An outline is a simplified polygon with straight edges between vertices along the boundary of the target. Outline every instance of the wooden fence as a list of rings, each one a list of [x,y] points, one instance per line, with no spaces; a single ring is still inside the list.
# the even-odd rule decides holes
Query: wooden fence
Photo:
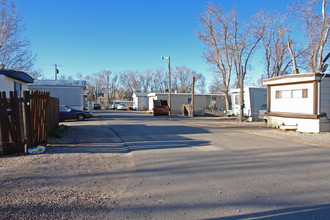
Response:
[[[47,145],[47,138],[48,134],[56,129],[59,123],[58,116],[59,102],[57,98],[49,97],[49,92],[31,91],[23,91],[23,98],[18,97],[17,92],[10,92],[10,98],[7,100],[5,92],[0,93],[0,145],[2,145],[2,150],[3,154],[22,153],[26,153],[28,149],[34,147],[42,145]]]

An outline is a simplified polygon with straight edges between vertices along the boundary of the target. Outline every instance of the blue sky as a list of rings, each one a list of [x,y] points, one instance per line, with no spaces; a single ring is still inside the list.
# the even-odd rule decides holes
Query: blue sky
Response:
[[[59,65],[60,74],[73,76],[77,73],[81,73],[85,76],[104,70],[115,72],[128,71],[167,68],[167,62],[159,58],[163,56],[171,56],[171,67],[184,66],[203,74],[207,79],[207,85],[212,81],[212,71],[201,56],[205,46],[197,37],[195,33],[199,26],[197,15],[204,10],[208,1],[204,0],[83,0],[16,0],[16,6],[20,11],[26,27],[25,35],[31,42],[33,52],[37,54],[36,69],[41,69],[45,78],[54,79],[54,63]],[[241,18],[245,19],[262,8],[269,10],[285,10],[287,4],[293,2],[288,0],[219,0],[213,2],[222,4],[226,9],[230,10],[230,6],[235,5]],[[256,59],[252,64],[258,76],[263,69],[260,58]]]

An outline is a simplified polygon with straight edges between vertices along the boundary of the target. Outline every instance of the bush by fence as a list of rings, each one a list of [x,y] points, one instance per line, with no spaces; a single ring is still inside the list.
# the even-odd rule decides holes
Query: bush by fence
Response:
[[[26,153],[29,148],[47,144],[47,137],[49,133],[53,131],[58,127],[59,121],[58,117],[59,101],[57,98],[49,97],[49,92],[31,91],[24,91],[22,98],[18,97],[16,90],[15,92],[10,92],[10,98],[6,99],[6,92],[0,92],[0,142],[2,146],[2,150],[4,154],[21,153]]]

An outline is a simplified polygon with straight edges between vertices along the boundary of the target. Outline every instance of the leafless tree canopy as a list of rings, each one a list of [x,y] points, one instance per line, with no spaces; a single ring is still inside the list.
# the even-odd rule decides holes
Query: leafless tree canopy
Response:
[[[240,87],[240,82],[243,81],[248,68],[248,63],[252,54],[262,37],[264,29],[258,26],[260,22],[255,22],[256,26],[239,23],[236,9],[234,8],[229,12],[225,12],[221,5],[216,6],[212,4],[208,4],[205,12],[199,15],[199,19],[201,23],[200,29],[197,33],[198,37],[205,43],[206,49],[204,53],[204,56],[207,62],[211,64],[214,68],[216,73],[220,73],[220,80],[216,79],[213,85],[214,86],[221,82],[221,87],[218,88],[225,94],[226,102],[226,108],[229,109],[229,98],[228,94],[232,75],[236,73],[237,82],[236,83],[236,88]],[[219,90],[213,88],[214,92]],[[242,66],[244,71],[240,71]]]
[[[306,61],[308,61],[308,68],[313,72],[320,72],[323,65],[322,60],[323,56],[323,52],[327,42],[330,28],[330,22],[329,17],[326,12],[329,7],[329,2],[326,0],[298,0],[289,7],[291,11],[294,16],[301,19],[302,23],[302,27],[306,32],[307,37],[308,41],[307,49],[305,55]],[[316,11],[321,9],[321,13]]]
[[[265,57],[265,66],[267,77],[268,78],[284,75],[289,73],[288,69],[292,66],[292,61],[290,53],[287,47],[288,38],[289,32],[289,25],[285,24],[287,16],[286,15],[282,15],[277,12],[266,13],[265,11],[262,11],[257,14],[263,26],[264,30],[264,34],[262,39],[262,43],[264,51]],[[290,39],[290,47],[293,43]]]
[[[176,67],[176,69],[173,73],[172,83],[171,88],[178,92],[179,93],[190,93],[192,90],[192,77],[195,76],[195,80],[196,88],[201,93],[205,92],[205,77],[200,73],[198,74],[194,71],[184,66],[180,67]]]
[[[221,5],[217,6],[211,4],[208,4],[205,12],[200,14],[199,17],[200,23],[201,21],[200,29],[197,33],[198,37],[203,41],[206,47],[204,54],[205,60],[209,63],[220,73],[222,85],[221,90],[225,94],[226,102],[226,108],[229,109],[229,98],[228,94],[232,71],[234,63],[233,47],[232,43],[233,33],[232,34],[233,29],[231,21],[234,20],[234,15],[231,13],[225,13]]]
[[[96,100],[99,93],[103,93],[108,100],[121,99],[130,99],[134,92],[140,92],[144,93],[155,92],[167,92],[168,84],[167,72],[162,69],[154,71],[149,69],[142,72],[138,71],[127,71],[116,73],[111,73],[111,71],[104,71],[92,74],[86,77],[87,88],[89,91],[89,100]],[[177,89],[177,92],[191,92],[192,82],[192,76],[196,76],[196,82],[195,87],[198,93],[205,92],[205,78],[202,74],[198,74],[188,68],[183,66],[171,71],[173,80],[171,84],[173,89]]]
[[[31,71],[34,64],[35,59],[30,49],[30,43],[27,39],[23,38],[22,34],[24,30],[24,26],[22,23],[21,18],[19,14],[16,10],[15,5],[12,1],[8,0],[2,0],[1,3],[0,14],[1,12],[0,33],[0,64],[2,64],[8,69],[14,69],[29,72]]]

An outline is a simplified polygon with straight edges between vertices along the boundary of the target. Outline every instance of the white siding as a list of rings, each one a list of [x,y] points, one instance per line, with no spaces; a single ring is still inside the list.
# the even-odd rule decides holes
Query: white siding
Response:
[[[59,104],[62,105],[67,105],[73,108],[79,109],[82,110],[83,108],[84,103],[83,96],[83,91],[82,87],[45,87],[41,86],[29,85],[30,90],[37,90],[41,91],[50,92],[50,96],[52,97],[59,98]]]
[[[319,112],[324,113],[322,112],[326,113],[328,118],[330,119],[330,78],[324,78],[321,82],[321,111]]]
[[[210,94],[204,95],[196,94],[194,98],[194,112],[202,112],[204,107],[209,107],[211,101],[211,97],[216,97],[216,107],[221,108],[225,108],[225,101],[223,96],[217,95],[208,95]],[[181,114],[181,105],[184,104],[189,104],[189,100],[192,98],[191,94],[176,93],[172,93],[171,96],[171,110],[173,114]],[[149,95],[148,93],[149,101],[149,106],[148,110],[152,110],[153,108],[153,100],[168,100],[168,94],[162,93],[163,94],[155,93],[150,93]]]
[[[6,93],[7,98],[11,97],[10,96],[10,91],[14,91],[14,82],[18,82],[18,83],[22,84],[22,91],[27,90],[27,84],[23,82],[13,79],[9,77],[3,76],[5,75],[0,75],[0,92],[5,91]]]
[[[295,84],[285,85],[275,86],[271,86],[270,91],[271,100],[270,111],[273,112],[281,112],[296,113],[300,113],[313,114],[313,84],[311,83],[305,83],[303,84]],[[299,89],[308,89],[308,97],[306,98],[276,98],[276,91],[282,91],[289,90],[291,95],[291,90],[296,90]]]
[[[244,102],[244,116],[248,116],[248,120],[251,121],[257,120],[258,112],[261,105],[266,103],[267,91],[266,89],[262,88],[251,88],[247,87],[245,88],[244,89],[244,98],[243,96]],[[240,106],[241,108],[240,101],[240,89],[233,89],[231,91],[232,109],[235,115],[241,114],[240,113]]]

